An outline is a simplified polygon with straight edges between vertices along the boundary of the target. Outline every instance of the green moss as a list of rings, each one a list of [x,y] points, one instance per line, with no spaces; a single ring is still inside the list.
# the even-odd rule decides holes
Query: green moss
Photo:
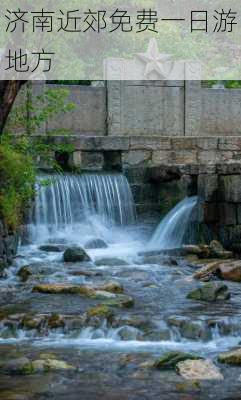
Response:
[[[14,230],[21,222],[24,210],[26,206],[31,199],[34,193],[35,171],[31,157],[15,150],[11,145],[5,143],[0,145],[0,180],[1,184],[0,189],[0,216],[4,221],[8,227]]]
[[[108,319],[112,319],[113,317],[113,312],[108,306],[102,305],[97,305],[96,307],[90,308],[87,312],[88,317],[102,317]]]

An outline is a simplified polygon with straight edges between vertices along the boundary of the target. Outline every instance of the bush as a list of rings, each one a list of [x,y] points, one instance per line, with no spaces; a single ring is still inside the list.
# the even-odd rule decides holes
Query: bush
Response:
[[[34,194],[34,186],[36,174],[35,173],[35,168],[31,157],[18,151],[8,144],[0,144],[0,216],[11,230],[15,230],[22,221],[23,213]]]

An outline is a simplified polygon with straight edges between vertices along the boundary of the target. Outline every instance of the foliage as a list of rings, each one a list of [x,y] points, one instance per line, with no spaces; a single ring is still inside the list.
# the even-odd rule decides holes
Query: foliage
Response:
[[[0,180],[1,184],[0,191],[0,216],[13,231],[21,223],[21,219],[23,214],[23,210],[34,194],[34,186],[36,171],[31,157],[18,151],[12,146],[8,144],[0,144]]]
[[[67,102],[68,90],[62,89],[48,89],[39,95],[33,97],[31,89],[27,86],[26,90],[27,100],[27,111],[25,101],[21,104],[15,105],[11,113],[0,142],[0,216],[10,228],[14,230],[21,222],[24,210],[34,195],[34,185],[36,178],[38,160],[49,162],[51,159],[51,166],[60,172],[61,168],[55,160],[52,153],[73,152],[72,146],[67,144],[56,144],[48,143],[48,138],[55,134],[68,134],[67,130],[53,130],[49,132],[47,137],[39,137],[37,134],[42,131],[42,127],[54,116],[59,113],[65,113],[74,109],[74,104]],[[20,135],[15,133],[20,131]]]

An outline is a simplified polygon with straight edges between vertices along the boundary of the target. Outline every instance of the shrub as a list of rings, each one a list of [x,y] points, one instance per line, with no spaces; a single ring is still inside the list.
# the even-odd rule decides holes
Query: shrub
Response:
[[[14,230],[21,223],[24,209],[26,209],[26,206],[30,201],[34,194],[35,168],[31,157],[16,150],[10,145],[5,143],[6,144],[0,144],[0,216],[10,229]]]

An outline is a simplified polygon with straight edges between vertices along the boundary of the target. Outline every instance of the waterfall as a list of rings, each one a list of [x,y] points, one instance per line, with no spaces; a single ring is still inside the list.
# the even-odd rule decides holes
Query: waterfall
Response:
[[[166,215],[157,228],[148,245],[149,249],[160,249],[162,250],[167,249],[180,248],[184,243],[185,237],[191,223],[191,216],[194,209],[197,204],[197,195],[192,197],[188,197],[181,201]]]
[[[99,223],[103,224],[107,228],[117,225],[126,225],[134,223],[136,218],[134,202],[129,184],[125,176],[118,174],[87,174],[79,175],[68,174],[64,175],[48,175],[40,176],[36,185],[36,197],[34,213],[30,230],[30,236],[52,236],[57,234],[61,231],[72,230],[85,222],[89,224],[94,223],[92,218],[97,218]],[[50,183],[44,184],[45,179]]]

